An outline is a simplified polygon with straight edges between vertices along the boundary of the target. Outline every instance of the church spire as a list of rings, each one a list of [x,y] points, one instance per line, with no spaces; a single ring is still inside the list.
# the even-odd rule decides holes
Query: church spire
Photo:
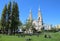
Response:
[[[40,11],[40,6],[38,10]]]
[[[32,10],[30,8],[30,14],[28,19],[31,21],[32,21]]]
[[[42,17],[40,8],[39,6],[38,13],[38,21],[42,21]]]
[[[43,22],[41,12],[40,7],[38,10],[38,28],[39,30],[37,31],[41,31],[42,27],[43,28],[42,24],[43,26]]]

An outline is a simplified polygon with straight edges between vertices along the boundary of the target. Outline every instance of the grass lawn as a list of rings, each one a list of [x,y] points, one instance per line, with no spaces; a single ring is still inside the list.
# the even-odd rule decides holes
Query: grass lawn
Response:
[[[47,33],[51,35],[51,38],[44,38],[44,34],[41,34],[38,38],[36,35],[30,36],[20,37],[16,36],[12,36],[4,35],[0,34],[0,41],[26,41],[27,38],[31,38],[32,40],[30,41],[60,41],[60,32],[55,32],[57,33]]]

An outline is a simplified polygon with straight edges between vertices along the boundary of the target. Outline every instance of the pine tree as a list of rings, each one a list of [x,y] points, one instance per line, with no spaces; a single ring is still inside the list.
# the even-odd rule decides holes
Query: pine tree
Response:
[[[28,29],[32,27],[32,22],[33,20],[28,19],[26,23],[26,28]]]
[[[3,34],[6,27],[6,19],[7,9],[7,5],[5,5],[5,6],[2,13],[1,22],[2,27],[3,31]]]
[[[1,28],[1,19],[0,21],[0,30]]]
[[[15,31],[18,27],[19,23],[19,13],[18,6],[16,2],[14,2],[12,8],[12,23],[11,24],[15,35]]]
[[[8,30],[8,34],[11,34],[11,29],[10,31],[11,25],[11,2],[9,2],[7,10],[7,24]]]
[[[18,26],[22,25],[21,21],[19,21],[19,15],[18,4],[15,2],[13,2],[13,6],[11,2],[8,2],[10,3],[6,6],[5,4],[5,6],[2,13],[1,23],[3,28],[3,32],[4,31],[5,27],[8,33],[8,35],[12,34],[14,30],[14,34],[16,30],[17,30]],[[7,8],[7,6],[8,6],[8,7]]]

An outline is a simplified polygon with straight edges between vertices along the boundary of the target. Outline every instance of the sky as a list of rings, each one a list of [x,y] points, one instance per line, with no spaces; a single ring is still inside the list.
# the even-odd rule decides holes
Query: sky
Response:
[[[60,0],[0,0],[0,19],[1,17],[2,11],[4,7],[4,5],[9,3],[10,1],[13,2],[13,1],[17,2],[19,9],[19,14],[20,16],[19,17],[22,23],[25,23],[29,15],[30,9],[32,9],[32,15],[34,20],[37,20],[38,16],[38,9],[40,8],[43,20],[43,23],[48,24],[50,24],[55,25],[60,24]]]

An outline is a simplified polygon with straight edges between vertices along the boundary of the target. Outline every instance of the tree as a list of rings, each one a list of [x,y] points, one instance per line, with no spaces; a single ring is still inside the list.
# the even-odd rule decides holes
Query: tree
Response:
[[[23,25],[21,21],[19,21],[19,25],[17,26],[22,26]]]
[[[0,21],[0,30],[1,28],[1,19]]]
[[[2,27],[3,31],[3,34],[6,26],[6,19],[7,9],[7,5],[5,5],[2,13],[1,22]]]
[[[7,21],[8,33],[9,34],[12,32],[10,31],[11,25],[11,2],[9,2],[7,10]]]
[[[6,4],[5,6],[2,13],[1,22],[3,29],[3,33],[5,28],[6,29],[8,33],[8,35],[12,34],[14,32],[15,35],[15,31],[19,28],[17,27],[22,25],[22,24],[20,20],[19,19],[19,15],[18,4],[15,2],[13,2],[13,5],[10,1],[9,3],[6,7]]]
[[[26,23],[26,27],[28,30],[31,26],[32,28],[32,20],[28,19]]]
[[[19,23],[20,23],[19,20],[19,13],[18,6],[16,2],[14,2],[12,8],[12,23],[11,24],[15,35],[15,30],[18,29]]]

